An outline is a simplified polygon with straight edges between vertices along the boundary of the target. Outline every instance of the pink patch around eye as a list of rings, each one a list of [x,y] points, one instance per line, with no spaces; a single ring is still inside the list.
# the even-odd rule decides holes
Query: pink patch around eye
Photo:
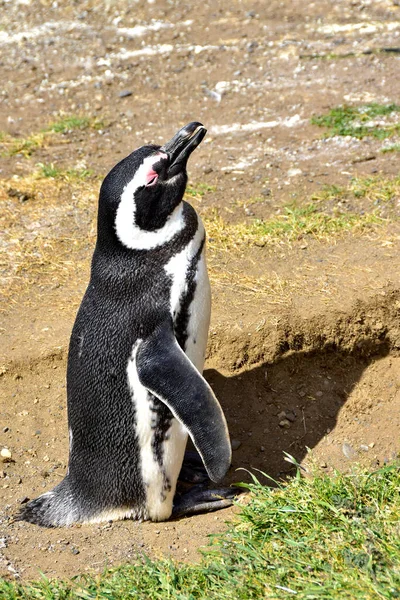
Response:
[[[146,186],[151,186],[156,184],[158,179],[158,174],[152,169],[151,169],[147,172],[146,177]]]

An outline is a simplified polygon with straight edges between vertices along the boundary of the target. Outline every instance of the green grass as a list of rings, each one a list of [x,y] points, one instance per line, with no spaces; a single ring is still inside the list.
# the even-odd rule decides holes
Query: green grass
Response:
[[[193,185],[188,185],[186,189],[185,194],[189,199],[198,198],[196,199],[201,199],[206,193],[215,191],[215,186],[209,185],[201,182]]]
[[[313,199],[318,202],[324,201],[363,198],[367,199],[372,202],[377,201],[387,203],[396,199],[400,193],[400,176],[392,178],[386,178],[379,176],[377,177],[353,178],[348,186],[344,187],[335,185],[330,185],[324,186],[322,190],[318,194],[314,194]]]
[[[379,150],[383,153],[400,152],[400,145],[399,143],[397,144],[393,144],[389,146],[384,147]]]
[[[206,215],[204,219],[210,245],[214,249],[228,249],[245,245],[252,245],[263,246],[270,243],[291,242],[310,236],[323,241],[350,231],[357,231],[361,232],[383,223],[383,219],[374,212],[361,214],[342,211],[338,210],[327,212],[315,201],[302,206],[290,205],[284,207],[282,213],[265,220],[257,219],[249,222],[227,223],[214,210],[210,215]]]
[[[90,128],[95,129],[99,129],[103,126],[101,122],[96,119],[92,117],[86,116],[76,116],[72,115],[63,117],[52,123],[44,130],[48,132],[62,133],[64,134],[71,131],[76,130],[84,130]]]
[[[45,178],[59,179],[67,181],[87,179],[93,175],[93,171],[89,169],[83,168],[80,169],[76,168],[72,168],[64,170],[57,167],[52,163],[49,164],[39,163],[38,162],[37,167],[39,167],[38,175]]]
[[[384,139],[400,131],[400,123],[374,123],[373,119],[379,119],[390,116],[394,113],[400,112],[400,105],[396,104],[382,105],[375,103],[371,103],[356,107],[344,106],[331,109],[328,114],[317,116],[311,119],[312,124],[328,128],[327,136],[351,136],[361,139],[367,136],[371,136],[380,139]]]
[[[249,503],[241,506],[239,514],[225,532],[213,538],[200,563],[192,565],[144,558],[134,565],[126,565],[96,577],[84,576],[71,581],[45,580],[27,585],[0,581],[0,597],[6,600],[32,599],[43,600],[79,599],[140,600],[194,600],[198,599],[221,600],[276,599],[294,597],[304,600],[368,600],[400,598],[400,464],[392,464],[372,473],[359,470],[346,475],[337,473],[331,478],[326,475],[317,475],[303,479],[299,474],[287,484],[274,489],[262,485],[255,479],[248,487],[250,494]]]
[[[45,128],[38,132],[33,133],[24,138],[13,137],[0,131],[0,142],[4,148],[2,156],[13,156],[17,154],[21,154],[26,157],[30,156],[38,149],[46,146],[49,142],[53,134],[66,134],[76,130],[83,130],[90,129],[99,130],[104,124],[94,117],[86,116],[78,116],[71,115],[67,116],[62,116],[57,120],[51,123]]]

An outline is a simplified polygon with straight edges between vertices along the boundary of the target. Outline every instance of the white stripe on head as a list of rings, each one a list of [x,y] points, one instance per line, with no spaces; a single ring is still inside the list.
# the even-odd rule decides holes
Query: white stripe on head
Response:
[[[153,169],[153,165],[157,163],[161,157],[167,157],[164,153],[160,152],[157,154],[146,157],[136,172],[133,178],[125,187],[121,196],[120,203],[117,210],[115,222],[115,228],[117,236],[123,245],[131,249],[144,250],[148,250],[164,244],[172,239],[184,226],[183,211],[183,206],[181,202],[168,217],[164,226],[154,231],[149,231],[141,229],[135,222],[136,206],[134,196],[137,189],[147,184],[149,180],[149,174]]]

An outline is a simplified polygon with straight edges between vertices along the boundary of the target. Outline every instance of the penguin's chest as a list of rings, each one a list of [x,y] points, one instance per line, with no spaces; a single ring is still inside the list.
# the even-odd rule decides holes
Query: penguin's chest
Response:
[[[128,366],[128,379],[136,415],[136,427],[140,450],[141,473],[146,493],[145,519],[162,520],[170,517],[178,476],[182,465],[187,439],[187,430],[171,413],[165,404],[156,398],[140,383],[136,366],[136,355],[139,342],[134,346]],[[164,268],[170,280],[170,289],[169,306],[177,340],[189,358],[201,373],[203,368],[210,314],[210,289],[204,253],[204,229],[200,223],[197,233],[187,246],[171,258]]]
[[[165,267],[165,271],[171,280],[170,297],[170,312],[173,320],[175,335],[178,342],[189,358],[199,371],[202,372],[207,341],[211,307],[211,293],[206,264],[204,243],[205,237],[203,226],[200,222],[195,236],[183,250],[172,257]]]

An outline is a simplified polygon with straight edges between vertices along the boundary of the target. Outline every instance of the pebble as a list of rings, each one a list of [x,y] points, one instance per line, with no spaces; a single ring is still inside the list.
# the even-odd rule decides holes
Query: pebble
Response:
[[[4,471],[0,471],[0,479],[4,478],[6,477],[6,473]]]
[[[12,455],[11,451],[7,448],[2,448],[0,454],[3,460],[3,462],[7,462],[11,460],[12,456]]]
[[[265,447],[263,446],[261,446],[260,449],[261,452],[264,452],[265,451]]]
[[[231,447],[234,452],[236,450],[241,446],[242,442],[238,440],[231,440]]]
[[[325,469],[325,468],[329,467],[328,466],[326,462],[321,462],[320,465],[320,467]]]
[[[29,497],[25,496],[20,499],[19,498],[19,503],[22,504],[23,504],[27,503],[30,499]]]
[[[286,412],[284,411],[282,411],[277,415],[279,420],[285,419],[286,417]]]
[[[287,413],[286,411],[286,420],[287,418],[290,422],[294,422],[296,418],[296,414],[292,411],[288,411]]]
[[[357,457],[357,452],[353,449],[351,445],[347,443],[343,443],[342,447],[342,451],[345,457],[349,459],[349,460],[353,459]]]
[[[80,553],[79,549],[75,548],[73,548],[72,547],[71,552],[74,555],[78,555]]]
[[[123,98],[128,97],[133,95],[133,92],[129,90],[125,90],[123,91],[122,91],[118,94],[120,98]]]
[[[302,174],[302,170],[298,168],[291,168],[293,169],[289,169],[287,173],[288,176],[291,177],[297,176]]]
[[[368,452],[370,448],[369,447],[368,445],[362,444],[360,445],[360,449],[364,451],[364,452]]]
[[[279,422],[279,426],[283,428],[290,428],[291,424],[289,420],[285,419],[284,419]]]

